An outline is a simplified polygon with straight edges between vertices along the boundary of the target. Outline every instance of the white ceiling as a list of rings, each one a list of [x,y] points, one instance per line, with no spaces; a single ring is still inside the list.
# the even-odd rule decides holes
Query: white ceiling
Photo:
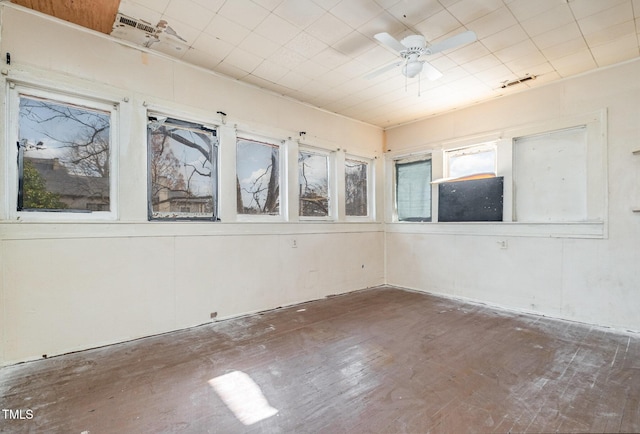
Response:
[[[114,26],[113,36],[132,40],[188,62],[339,114],[385,128],[496,97],[630,59],[639,56],[640,0],[121,0],[119,12],[137,20],[142,20],[161,30],[157,42],[138,37],[130,29]],[[473,30],[479,38],[475,43],[428,57],[429,62],[445,75],[436,81],[405,79],[398,68],[370,80],[364,78],[368,73],[395,60],[396,54],[373,39],[375,33],[387,32],[399,39],[413,33],[422,33],[431,44],[466,30]],[[538,77],[503,90],[502,84],[527,75]]]

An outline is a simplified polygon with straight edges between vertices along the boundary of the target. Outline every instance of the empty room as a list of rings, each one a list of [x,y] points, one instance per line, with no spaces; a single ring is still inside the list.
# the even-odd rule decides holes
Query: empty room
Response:
[[[0,433],[236,433],[443,433],[640,432],[640,0],[0,0]]]

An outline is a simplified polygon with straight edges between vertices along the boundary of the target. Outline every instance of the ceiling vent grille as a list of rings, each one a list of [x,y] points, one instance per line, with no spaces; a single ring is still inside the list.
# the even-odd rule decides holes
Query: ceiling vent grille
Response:
[[[126,26],[138,29],[151,34],[155,33],[156,28],[146,23],[121,14],[119,13],[116,21],[119,26]]]
[[[510,81],[504,81],[501,87],[502,89],[510,87],[530,80],[534,80],[536,77],[535,75],[531,75],[527,74],[526,76]]]
[[[154,33],[156,30],[157,29],[147,24],[140,22],[139,21],[136,27],[139,29],[149,33]]]
[[[119,23],[125,25],[127,25],[131,27],[136,27],[137,25],[137,21],[131,18],[123,16],[124,15],[119,15],[118,20]]]

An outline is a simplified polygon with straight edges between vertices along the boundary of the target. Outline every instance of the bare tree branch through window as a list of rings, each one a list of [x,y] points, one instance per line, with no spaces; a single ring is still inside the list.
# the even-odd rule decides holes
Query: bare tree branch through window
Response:
[[[23,191],[19,195],[23,202],[18,204],[19,209],[61,210],[78,211],[108,211],[110,207],[110,184],[111,146],[110,140],[111,116],[109,112],[55,101],[27,96],[21,96],[19,106],[19,154],[23,159],[23,172],[18,175],[22,180]]]
[[[367,188],[367,179],[368,163],[360,161],[347,159],[345,161],[345,212],[347,216],[368,216]]]
[[[329,187],[328,156],[311,152],[300,151],[298,159],[299,177],[299,209],[300,216],[317,217],[325,217],[329,215]]]
[[[200,126],[180,121],[154,121],[149,122],[148,132],[151,219],[214,218],[214,171],[215,167],[213,159],[215,138],[215,132]]]
[[[237,204],[237,214],[246,214],[278,215],[280,211],[280,191],[279,178],[280,170],[279,166],[280,156],[280,146],[253,140],[238,138],[236,155],[237,167],[237,189],[238,193]]]

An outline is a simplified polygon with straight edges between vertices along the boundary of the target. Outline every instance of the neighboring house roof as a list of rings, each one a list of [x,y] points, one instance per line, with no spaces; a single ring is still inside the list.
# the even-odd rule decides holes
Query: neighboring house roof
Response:
[[[48,191],[64,196],[71,197],[87,197],[108,198],[110,193],[109,184],[109,178],[105,177],[98,177],[70,174],[65,166],[57,159],[33,158],[25,156],[24,161],[30,162],[37,171],[42,175],[46,182],[46,186]]]

